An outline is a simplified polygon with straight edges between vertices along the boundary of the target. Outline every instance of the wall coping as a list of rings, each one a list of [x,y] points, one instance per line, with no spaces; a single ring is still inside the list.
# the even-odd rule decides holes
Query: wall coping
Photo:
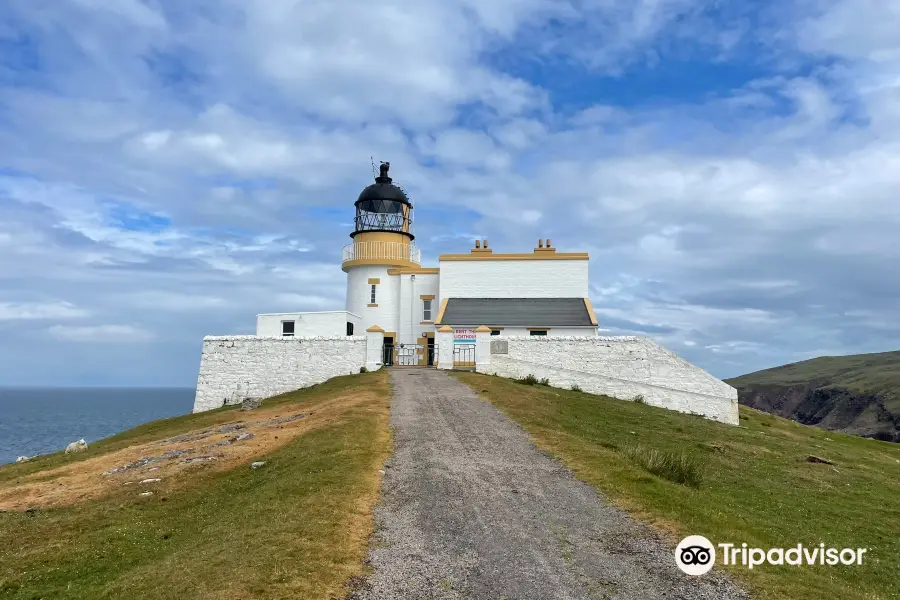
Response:
[[[346,310],[337,310],[335,311],[317,311],[295,312],[262,313],[257,314],[257,317],[263,316],[267,316],[304,315],[333,314],[347,314],[358,318],[362,318],[361,316]]]
[[[301,336],[293,337],[271,336],[241,335],[232,335],[228,336],[204,336],[203,342],[222,341],[279,341],[286,342],[309,341],[365,341],[367,336]]]
[[[503,340],[525,340],[537,342],[565,341],[586,342],[631,342],[649,339],[642,336],[530,336],[520,336],[501,336],[496,339]]]
[[[627,379],[604,374],[586,372],[568,368],[556,366],[552,366],[551,368],[555,370],[562,371],[579,375],[638,385],[665,390],[672,390],[721,400],[723,398],[737,402],[737,390],[731,386],[719,380],[719,382],[734,392],[734,397],[712,394],[705,392],[700,392],[671,385],[662,385],[639,381],[632,379]],[[536,366],[537,367],[547,367],[547,364],[520,359],[512,359],[517,362]],[[494,369],[489,365],[483,367],[482,373],[491,374],[496,374]]]

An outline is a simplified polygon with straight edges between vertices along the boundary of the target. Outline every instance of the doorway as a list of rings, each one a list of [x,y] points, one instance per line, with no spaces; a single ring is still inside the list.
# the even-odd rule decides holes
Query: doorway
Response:
[[[434,332],[426,332],[423,337],[417,338],[417,343],[422,350],[419,360],[419,366],[427,366],[431,367],[435,366],[436,355],[435,336]]]
[[[383,366],[394,366],[394,337],[384,337],[383,343],[382,362]]]

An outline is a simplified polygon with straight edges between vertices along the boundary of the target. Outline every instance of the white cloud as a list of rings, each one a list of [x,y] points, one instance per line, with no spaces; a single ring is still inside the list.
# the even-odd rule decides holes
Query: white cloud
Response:
[[[46,330],[54,337],[60,340],[89,343],[122,343],[147,342],[153,340],[155,336],[152,332],[137,327],[126,325],[107,324],[105,325],[81,326],[55,325]]]
[[[130,307],[146,310],[180,312],[185,312],[222,309],[228,305],[228,301],[224,298],[215,296],[156,290],[149,290],[136,293],[126,294],[121,297],[121,302]]]
[[[355,0],[338,4],[324,0],[302,2],[280,1],[242,5],[245,27],[238,31],[229,31],[228,43],[254,63],[264,77],[281,88],[294,99],[302,99],[305,111],[313,110],[332,119],[353,122],[392,118],[417,126],[450,122],[459,104],[479,100],[501,111],[514,113],[543,102],[539,91],[525,82],[497,72],[478,63],[478,54],[485,46],[491,31],[496,32],[500,23],[493,12],[478,11],[473,14],[461,3],[431,0],[401,1],[374,4]],[[517,2],[517,10],[505,12],[501,32],[510,35],[523,20],[542,6],[536,2]],[[216,45],[227,43],[216,39]]]
[[[108,323],[132,323],[135,308],[158,344],[178,343],[181,382],[192,380],[197,342],[204,333],[251,329],[256,312],[340,309],[347,277],[338,268],[356,194],[370,181],[369,157],[392,161],[392,173],[414,197],[418,240],[427,256],[466,250],[474,237],[487,238],[501,251],[531,250],[538,237],[551,237],[559,249],[592,252],[591,281],[598,313],[619,328],[641,329],[683,348],[694,360],[746,370],[812,348],[854,348],[895,343],[893,302],[900,290],[889,274],[900,258],[894,238],[900,223],[900,88],[895,0],[780,3],[763,10],[767,29],[748,28],[750,6],[680,0],[554,0],[329,2],[297,1],[192,3],[84,0],[41,6],[26,0],[9,0],[1,37],[22,32],[40,48],[41,70],[23,68],[24,55],[10,55],[1,90],[0,146],[18,148],[0,163],[0,288],[22,291],[14,299],[66,297],[74,304],[29,309],[0,305],[5,334],[30,336],[30,315],[102,315]],[[687,78],[672,86],[665,78],[705,60],[739,78],[752,71],[764,75],[726,89],[728,79]],[[111,202],[164,223],[154,227],[123,224]],[[115,339],[122,329],[69,329],[55,335]],[[718,9],[735,17],[726,23],[712,20]],[[160,366],[157,378],[177,377]]]
[[[33,303],[0,303],[0,321],[52,320],[84,318],[90,315],[89,311],[75,306],[69,302],[59,301],[55,302]]]

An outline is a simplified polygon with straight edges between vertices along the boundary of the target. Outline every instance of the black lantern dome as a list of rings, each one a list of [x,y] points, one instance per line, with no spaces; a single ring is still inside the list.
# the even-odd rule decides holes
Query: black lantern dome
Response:
[[[380,166],[380,175],[375,178],[375,183],[369,185],[361,192],[355,204],[356,209],[355,230],[350,235],[354,238],[358,233],[374,231],[400,233],[412,240],[411,225],[412,204],[404,191],[393,183],[388,173],[391,164],[383,161]]]

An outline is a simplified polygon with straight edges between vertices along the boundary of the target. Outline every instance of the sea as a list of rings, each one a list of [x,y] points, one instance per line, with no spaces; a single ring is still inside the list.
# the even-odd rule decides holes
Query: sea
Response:
[[[162,418],[186,414],[192,411],[195,392],[193,388],[107,388],[0,388],[0,464],[14,462],[21,455],[31,456],[63,450],[71,442],[84,438],[88,444],[138,425]]]

